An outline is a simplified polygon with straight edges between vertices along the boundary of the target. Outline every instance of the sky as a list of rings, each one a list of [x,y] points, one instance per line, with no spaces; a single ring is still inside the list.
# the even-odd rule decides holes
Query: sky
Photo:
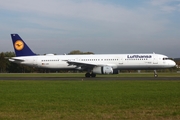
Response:
[[[45,54],[49,53],[62,54],[75,50],[79,50],[83,52],[92,52],[98,54],[108,54],[153,53],[153,52],[166,55],[174,58],[180,57],[180,5],[180,0],[37,0],[36,2],[31,0],[0,0],[0,52],[5,52],[14,51],[11,39],[10,34],[15,33],[19,34],[21,37],[36,54]]]

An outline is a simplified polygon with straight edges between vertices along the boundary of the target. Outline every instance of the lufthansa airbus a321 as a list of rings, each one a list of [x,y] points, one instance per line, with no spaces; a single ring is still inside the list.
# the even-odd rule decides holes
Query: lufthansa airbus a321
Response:
[[[85,75],[85,77],[96,77],[96,74],[118,74],[120,69],[121,70],[154,70],[154,77],[158,77],[158,75],[156,71],[158,69],[162,69],[174,67],[176,65],[175,62],[166,56],[165,55],[152,53],[153,54],[103,54],[81,55],[53,55],[55,54],[39,55],[35,54],[21,38],[18,34],[11,34],[13,44],[16,56],[9,59],[9,61],[16,63],[30,66],[39,68],[58,69],[71,69],[84,70],[88,72]]]

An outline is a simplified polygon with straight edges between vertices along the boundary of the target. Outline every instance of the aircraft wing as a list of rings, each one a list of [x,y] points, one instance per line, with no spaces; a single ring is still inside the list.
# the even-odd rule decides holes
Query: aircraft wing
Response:
[[[70,65],[75,65],[80,67],[81,66],[93,67],[96,66],[102,66],[100,64],[96,64],[84,62],[71,61],[67,60],[67,63]]]
[[[76,61],[72,61],[66,60],[64,61],[68,61],[66,62],[70,65],[68,66],[72,65],[76,65],[77,67],[78,69],[78,67],[85,68],[92,68],[96,66],[114,66],[114,64],[108,64],[94,63],[86,62]]]

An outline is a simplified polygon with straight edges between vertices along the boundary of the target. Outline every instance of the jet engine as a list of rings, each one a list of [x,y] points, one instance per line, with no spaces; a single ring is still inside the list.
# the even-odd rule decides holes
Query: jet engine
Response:
[[[103,67],[99,66],[98,67],[94,67],[92,71],[94,74],[117,74],[120,72],[118,70],[111,68],[113,67],[107,66],[101,66]]]

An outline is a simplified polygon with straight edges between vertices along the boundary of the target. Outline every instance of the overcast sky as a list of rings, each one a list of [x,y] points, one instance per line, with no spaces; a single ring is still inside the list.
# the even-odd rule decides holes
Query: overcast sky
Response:
[[[50,53],[54,53],[59,54],[68,53],[73,50],[79,50],[85,52],[93,52],[99,54],[104,53],[108,54],[115,53],[153,53],[153,52],[167,55],[170,57],[180,57],[180,0],[39,0],[35,1],[31,0],[0,0],[0,52],[13,51],[12,42],[10,36],[11,33],[18,33],[34,52],[39,54]]]

